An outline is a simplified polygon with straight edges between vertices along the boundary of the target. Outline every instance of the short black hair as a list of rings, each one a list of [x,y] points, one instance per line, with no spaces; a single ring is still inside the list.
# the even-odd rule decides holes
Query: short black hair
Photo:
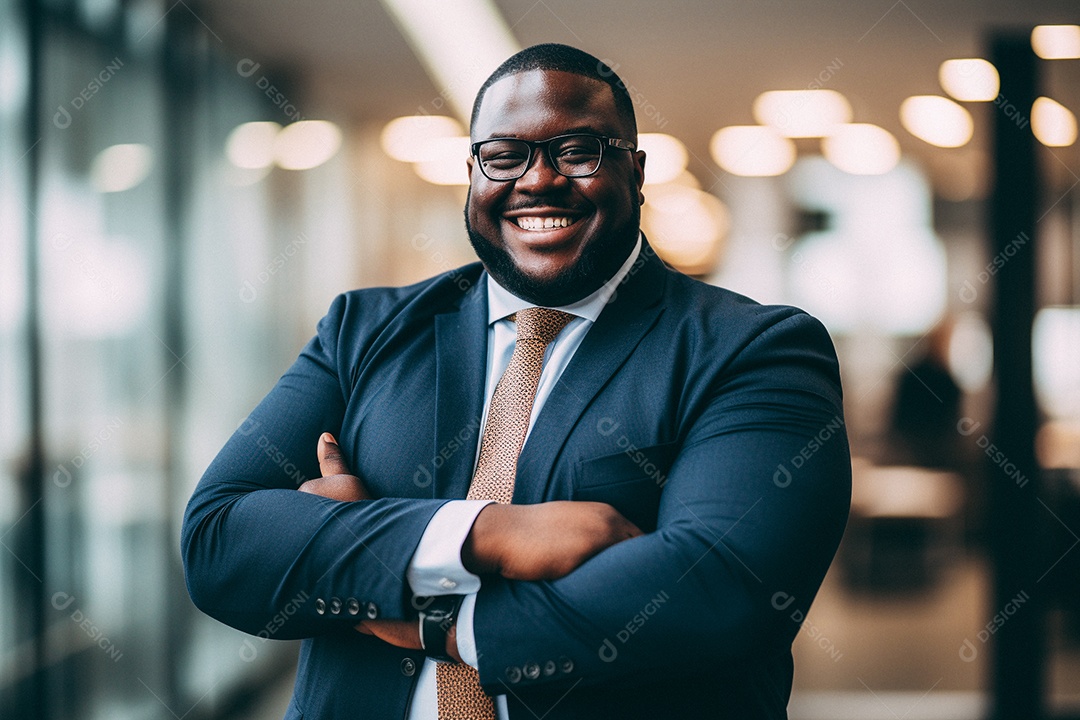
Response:
[[[624,83],[611,66],[588,53],[565,44],[547,43],[532,46],[517,53],[506,60],[490,75],[479,89],[472,108],[470,123],[470,129],[476,123],[483,98],[491,85],[508,76],[532,70],[560,71],[572,73],[600,81],[608,85],[613,95],[617,116],[633,133],[636,140],[637,128],[633,102]]]

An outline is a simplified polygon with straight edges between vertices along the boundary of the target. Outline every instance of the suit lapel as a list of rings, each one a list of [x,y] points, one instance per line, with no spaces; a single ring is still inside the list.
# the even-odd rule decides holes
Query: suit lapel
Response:
[[[658,319],[663,310],[661,299],[666,279],[666,269],[649,245],[643,242],[641,254],[614,299],[603,311],[587,334],[543,406],[519,458],[513,503],[529,504],[543,502],[556,458],[583,412]]]
[[[432,464],[434,468],[433,498],[465,498],[471,479],[482,417],[487,347],[487,299],[485,282],[477,282],[463,300],[458,311],[435,316],[436,358],[436,442]]]

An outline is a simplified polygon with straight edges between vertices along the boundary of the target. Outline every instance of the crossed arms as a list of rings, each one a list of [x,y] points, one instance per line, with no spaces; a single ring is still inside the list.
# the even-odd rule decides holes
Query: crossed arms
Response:
[[[482,682],[495,688],[505,669],[539,658],[572,657],[575,678],[595,682],[648,669],[674,673],[707,660],[732,660],[787,648],[798,629],[792,610],[807,610],[838,543],[846,517],[850,478],[847,444],[840,436],[821,444],[793,478],[776,480],[778,467],[805,450],[842,413],[832,346],[820,325],[807,316],[787,312],[746,333],[748,338],[681,413],[677,438],[654,437],[652,442],[677,441],[678,452],[665,477],[654,531],[643,535],[607,504],[572,501],[487,507],[479,514],[461,552],[465,567],[485,576],[475,606],[474,624]],[[222,622],[250,633],[262,633],[293,598],[355,597],[369,608],[361,628],[403,647],[419,647],[406,570],[425,528],[446,499],[387,497],[367,480],[400,472],[391,460],[358,479],[327,446],[311,458],[323,431],[340,429],[351,389],[337,345],[344,310],[336,303],[313,342],[212,463],[188,505],[182,541],[189,591],[197,606]],[[310,602],[273,627],[272,638],[291,639],[338,631],[352,632],[361,617],[317,613]],[[668,596],[664,611],[634,633],[633,642],[618,645],[618,661],[611,662],[601,653],[659,592]],[[279,457],[295,458],[303,476],[320,478],[301,491]],[[626,382],[642,384],[655,379],[655,364],[641,362],[641,375]],[[771,601],[780,592],[797,604],[782,611]],[[600,416],[585,415],[580,424],[594,428]],[[397,630],[381,621],[403,621]]]
[[[468,571],[479,575],[495,574],[511,580],[533,581],[552,580],[565,576],[602,550],[623,540],[641,535],[642,531],[606,503],[554,501],[533,505],[488,505],[480,511],[462,547],[462,563]],[[322,477],[304,482],[298,490],[340,502],[354,502],[373,499],[363,482],[348,469],[339,447],[331,434],[325,432],[319,439],[317,454]],[[422,649],[417,622],[412,620],[376,620],[367,619],[354,626],[357,631],[373,635],[395,646],[411,649]],[[448,629],[446,653],[462,662],[456,643],[456,626]]]

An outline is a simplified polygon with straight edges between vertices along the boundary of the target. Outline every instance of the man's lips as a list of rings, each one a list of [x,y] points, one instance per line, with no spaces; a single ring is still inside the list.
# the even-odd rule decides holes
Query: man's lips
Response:
[[[532,232],[550,230],[558,230],[572,226],[582,217],[584,213],[554,208],[527,208],[504,213],[504,218],[521,229]]]
[[[519,227],[526,230],[533,231],[568,227],[574,223],[575,219],[565,216],[557,217],[545,216],[547,217],[535,216],[521,216],[513,219]]]

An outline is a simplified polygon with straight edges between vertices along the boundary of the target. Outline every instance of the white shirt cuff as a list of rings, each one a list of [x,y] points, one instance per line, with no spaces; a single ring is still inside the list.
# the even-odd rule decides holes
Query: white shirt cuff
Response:
[[[453,500],[441,506],[429,522],[406,571],[406,576],[413,594],[419,596],[428,596],[475,593],[481,588],[481,578],[465,569],[461,560],[461,548],[480,511],[492,501],[480,500]]]
[[[456,642],[458,652],[463,662],[478,669],[478,652],[476,647],[473,621],[477,594],[473,593],[465,597],[457,613],[456,626]]]

